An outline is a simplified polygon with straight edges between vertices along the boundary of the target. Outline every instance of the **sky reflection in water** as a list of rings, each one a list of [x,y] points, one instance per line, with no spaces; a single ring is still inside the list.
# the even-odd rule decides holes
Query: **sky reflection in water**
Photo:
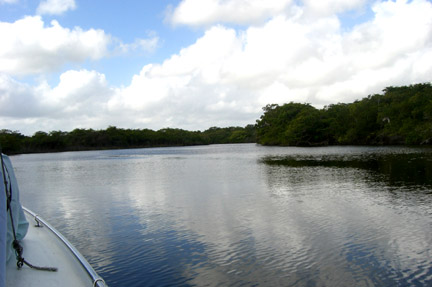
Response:
[[[293,286],[318,285],[395,286],[422,286],[432,283],[431,245],[432,241],[431,223],[432,159],[431,149],[346,147],[309,148],[282,148],[251,145],[223,145],[214,146],[106,151],[16,156],[12,158],[20,184],[23,204],[41,214],[73,242],[111,286],[149,286],[186,285],[207,286],[273,285]]]

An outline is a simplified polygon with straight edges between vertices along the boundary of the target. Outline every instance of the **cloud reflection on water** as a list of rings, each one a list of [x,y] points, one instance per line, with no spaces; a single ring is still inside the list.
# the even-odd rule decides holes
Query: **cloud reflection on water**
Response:
[[[71,153],[55,155],[27,155],[14,158],[25,204],[32,209],[39,211],[72,240],[112,286],[139,286],[144,282],[155,285],[167,284],[208,286],[223,285],[324,285],[351,284],[359,286],[376,285],[414,285],[431,281],[428,247],[432,242],[430,230],[431,215],[429,210],[431,189],[426,178],[414,183],[419,177],[398,177],[400,160],[395,167],[387,161],[364,168],[377,151],[363,148],[268,148],[251,145],[222,146]],[[425,157],[426,162],[420,162],[426,176],[431,172],[429,157]],[[287,160],[298,161],[293,164],[286,164]]]

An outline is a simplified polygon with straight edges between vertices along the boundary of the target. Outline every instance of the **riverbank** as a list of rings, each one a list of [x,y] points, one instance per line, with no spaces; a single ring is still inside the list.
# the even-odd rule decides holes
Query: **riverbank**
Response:
[[[48,133],[40,131],[31,136],[25,136],[16,131],[4,130],[0,131],[0,143],[4,153],[9,154],[41,153],[52,152],[76,151],[97,150],[118,149],[141,148],[176,146],[189,146],[215,144],[238,143],[255,143],[255,129],[253,125],[249,125],[245,127],[231,127],[223,128],[213,127],[203,131],[190,131],[168,128],[155,131],[148,129],[124,129],[111,126],[104,130],[82,129],[76,129],[70,132],[54,131]]]
[[[428,83],[397,87],[388,87],[383,90],[383,94],[370,95],[360,100],[349,104],[341,103],[334,104],[318,109],[306,103],[289,103],[281,105],[271,104],[263,108],[264,113],[257,122],[256,126],[257,142],[266,145],[299,146],[344,145],[419,145],[432,144],[432,85]]]

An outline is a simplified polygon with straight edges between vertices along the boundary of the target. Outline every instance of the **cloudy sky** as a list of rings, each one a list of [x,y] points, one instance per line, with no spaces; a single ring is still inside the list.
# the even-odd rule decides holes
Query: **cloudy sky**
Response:
[[[156,130],[167,127],[195,130],[204,130],[210,127],[243,126],[254,123],[262,113],[262,107],[272,103],[283,104],[291,101],[311,104],[318,108],[334,103],[349,102],[380,92],[386,87],[432,81],[432,0],[371,1],[367,0],[144,0],[0,0],[0,129],[6,128],[30,135],[37,131],[70,130],[77,128],[104,129],[111,125],[123,128],[148,128]]]

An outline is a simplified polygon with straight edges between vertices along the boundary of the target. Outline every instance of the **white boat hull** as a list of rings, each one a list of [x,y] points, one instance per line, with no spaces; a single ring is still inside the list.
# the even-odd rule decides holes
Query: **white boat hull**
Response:
[[[104,282],[79,252],[56,230],[46,222],[40,219],[42,223],[43,227],[36,227],[35,214],[24,208],[27,219],[30,224],[27,235],[21,242],[24,251],[23,256],[25,260],[36,266],[45,267],[55,267],[59,270],[54,272],[35,270],[25,265],[20,269],[17,268],[15,259],[13,258],[9,261],[6,267],[6,285],[11,287],[18,286],[23,287],[32,286],[37,287],[44,286],[48,287],[53,286],[69,286],[73,287],[82,286],[97,286],[101,287],[106,286]]]

